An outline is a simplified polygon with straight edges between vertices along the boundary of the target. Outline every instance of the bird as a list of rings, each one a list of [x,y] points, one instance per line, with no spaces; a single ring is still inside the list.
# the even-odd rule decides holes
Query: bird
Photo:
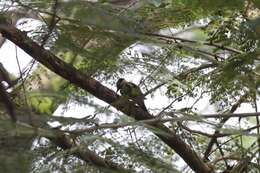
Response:
[[[120,91],[120,94],[124,97],[130,98],[132,100],[145,111],[149,112],[148,111],[145,105],[144,100],[145,99],[144,95],[139,87],[135,84],[131,82],[126,81],[124,78],[119,78],[116,84],[117,88],[117,92]]]

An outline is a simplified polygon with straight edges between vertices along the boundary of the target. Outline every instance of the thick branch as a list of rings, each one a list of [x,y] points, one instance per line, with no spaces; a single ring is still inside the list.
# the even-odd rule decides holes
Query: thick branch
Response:
[[[28,137],[39,136],[46,137],[54,143],[59,147],[65,150],[70,150],[70,153],[75,156],[83,160],[87,163],[89,163],[93,165],[102,170],[109,170],[112,172],[130,172],[128,173],[133,172],[117,164],[101,157],[99,156],[94,152],[90,150],[85,146],[84,147],[84,148],[77,145],[71,137],[60,131],[55,130],[51,129],[37,128],[33,126],[27,124],[25,123],[19,122],[16,124],[16,128],[14,128],[15,133],[10,133],[16,136]],[[6,124],[10,123],[10,122],[2,119],[1,122]],[[12,124],[8,125],[11,126]]]
[[[126,101],[122,102],[117,94],[94,79],[80,72],[73,67],[58,58],[53,54],[49,51],[44,49],[27,37],[26,34],[20,31],[14,27],[5,23],[0,23],[0,31],[4,37],[10,40],[30,55],[36,60],[45,66],[52,71],[56,73],[72,83],[94,95],[96,97],[102,100],[116,108],[118,110],[138,120],[149,119],[153,117],[149,113],[144,111],[140,108],[130,101]],[[200,173],[207,173],[212,172],[211,170],[193,150],[177,135],[164,126],[160,124],[152,126],[156,129],[154,132],[156,135],[170,147],[176,151],[195,172]]]

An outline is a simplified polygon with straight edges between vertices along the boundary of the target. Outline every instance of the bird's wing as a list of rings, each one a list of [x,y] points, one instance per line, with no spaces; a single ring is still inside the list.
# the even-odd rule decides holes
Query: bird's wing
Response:
[[[144,97],[142,92],[140,88],[135,84],[130,82],[125,82],[120,91],[121,94],[129,97],[137,103],[137,105],[138,105],[145,111],[147,111],[147,109],[144,103]]]
[[[132,97],[138,97],[143,95],[142,91],[141,91],[140,87],[133,83],[129,82],[128,84],[129,84],[131,89],[131,93]]]

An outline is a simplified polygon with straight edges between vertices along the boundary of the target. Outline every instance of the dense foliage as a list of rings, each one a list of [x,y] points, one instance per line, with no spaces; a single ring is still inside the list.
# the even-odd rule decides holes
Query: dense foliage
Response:
[[[260,3],[256,0],[216,0],[99,0],[95,1],[57,0],[32,1],[28,0],[6,0],[0,2],[1,7],[0,22],[0,47],[5,51],[15,51],[19,75],[5,73],[5,62],[0,70],[0,114],[0,170],[7,172],[188,172],[214,172],[249,173],[260,172],[260,125],[259,121],[260,65],[259,47],[260,25]],[[147,112],[135,104],[135,100],[116,95],[116,81],[122,77],[138,85],[146,96]],[[17,49],[6,50],[5,45],[10,44],[9,40],[33,58],[26,67],[19,67],[24,57]],[[6,57],[1,56],[0,61],[4,63]]]

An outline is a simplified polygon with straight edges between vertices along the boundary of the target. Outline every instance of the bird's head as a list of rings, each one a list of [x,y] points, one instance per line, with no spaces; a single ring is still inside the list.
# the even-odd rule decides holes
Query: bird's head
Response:
[[[125,79],[123,78],[119,78],[116,84],[117,88],[117,93],[121,88],[124,81],[125,83]]]

